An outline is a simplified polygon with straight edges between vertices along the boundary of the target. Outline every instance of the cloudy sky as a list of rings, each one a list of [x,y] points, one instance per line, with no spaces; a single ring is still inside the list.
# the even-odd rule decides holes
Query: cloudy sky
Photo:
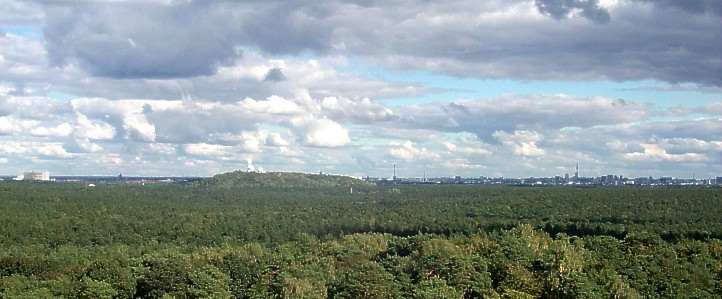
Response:
[[[121,1],[30,1],[0,0],[0,174],[11,175],[30,170],[49,170],[52,174],[205,175],[245,168],[249,159],[266,170],[338,173],[359,176],[390,176],[394,162],[403,177],[438,176],[547,176],[569,174],[578,160],[584,175],[621,174],[627,176],[660,175],[709,177],[722,175],[722,7],[718,0],[467,0],[453,1],[401,0],[193,1],[189,0]]]

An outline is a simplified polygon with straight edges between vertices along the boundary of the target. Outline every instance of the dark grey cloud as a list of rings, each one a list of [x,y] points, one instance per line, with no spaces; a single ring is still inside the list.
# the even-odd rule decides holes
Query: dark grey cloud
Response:
[[[158,142],[173,143],[222,142],[221,137],[226,134],[237,134],[245,130],[255,130],[258,124],[264,121],[261,117],[250,112],[217,108],[206,110],[201,110],[190,105],[181,109],[166,111],[147,111],[145,114],[148,119],[155,127]]]
[[[331,46],[330,41],[333,28],[324,18],[330,14],[324,5],[333,6],[333,3],[316,3],[312,1],[290,1],[286,2],[276,2],[269,5],[264,5],[257,3],[252,12],[245,17],[241,26],[245,44],[255,46],[269,53],[276,54],[296,54],[306,50],[310,50],[320,53],[326,52]]]
[[[666,121],[660,121],[645,123],[634,127],[635,131],[629,131],[629,134],[637,134],[643,136],[647,136],[650,138],[694,138],[702,140],[713,140],[722,141],[722,119],[718,118],[704,118],[702,119]],[[623,136],[624,132],[621,130],[615,133]]]
[[[271,68],[266,74],[263,81],[270,82],[277,82],[286,81],[287,79],[283,72],[281,68]]]
[[[673,8],[680,9],[687,12],[695,14],[713,13],[719,16],[722,15],[722,6],[719,0],[714,0],[637,0],[644,2],[652,3],[660,6]]]
[[[242,49],[253,49],[276,55],[308,53],[315,55],[339,55],[364,58],[364,61],[395,69],[433,71],[462,77],[507,78],[526,80],[609,80],[619,81],[652,79],[670,82],[689,82],[722,87],[721,45],[711,41],[722,40],[719,9],[712,1],[630,1],[606,7],[596,0],[491,1],[482,3],[466,0],[444,2],[420,1],[339,1],[318,2],[312,1],[233,1],[145,3],[46,4],[46,40],[51,62],[60,63],[76,62],[92,74],[114,78],[177,78],[213,74],[218,66],[230,64]],[[534,18],[532,9],[548,15],[548,19]],[[586,18],[594,22],[580,21],[576,18]]]
[[[483,18],[474,26],[461,22],[455,23],[429,31],[423,31],[423,22],[408,21],[408,26],[390,33],[413,37],[406,39],[397,39],[390,42],[397,51],[396,55],[378,59],[384,63],[403,69],[427,68],[434,71],[463,76],[528,79],[587,80],[612,80],[616,81],[653,79],[670,82],[693,82],[718,86],[722,85],[721,44],[708,42],[712,40],[722,40],[721,18],[710,15],[699,15],[693,18],[682,11],[647,7],[641,4],[628,3],[611,10],[612,19],[608,24],[601,25],[584,22],[540,22],[522,19],[502,19],[485,23]],[[372,55],[382,55],[378,50]]]
[[[443,92],[444,90],[423,87],[420,83],[392,82],[367,77],[362,75],[338,71],[333,68],[341,62],[332,58],[285,57],[280,59],[259,52],[248,52],[236,60],[232,66],[222,67],[213,75],[182,78],[149,78],[122,79],[92,76],[74,64],[63,68],[49,67],[50,63],[46,53],[44,41],[13,35],[0,37],[0,85],[10,87],[10,94],[17,94],[21,91],[29,95],[43,96],[48,92],[64,93],[71,97],[99,97],[111,99],[166,99],[189,98],[199,100],[226,101],[237,101],[246,97],[261,99],[274,95],[285,96],[292,96],[300,89],[306,89],[315,97],[333,96],[378,98],[407,97],[434,92]],[[287,80],[263,85],[263,80],[269,68],[280,68]]]
[[[419,128],[453,132],[472,132],[485,141],[493,142],[492,134],[497,131],[512,132],[516,130],[522,130],[543,131],[574,127],[581,128],[632,122],[643,120],[650,116],[650,108],[639,104],[605,98],[578,98],[566,96],[529,96],[531,97],[504,98],[453,103],[440,106],[436,105],[418,105],[398,108],[402,125],[409,128]]]
[[[562,19],[569,18],[571,13],[578,9],[583,16],[597,23],[608,23],[610,20],[610,15],[607,10],[599,6],[598,0],[536,0],[535,4],[541,13],[548,15],[556,19]]]
[[[182,78],[214,74],[219,66],[230,65],[240,55],[242,47],[256,47],[268,53],[279,54],[297,53],[306,50],[311,50],[321,53],[328,49],[331,28],[317,20],[317,14],[310,13],[307,7],[296,4],[277,2],[238,3],[232,2],[179,1],[167,3],[147,2],[58,2],[45,5],[46,16],[44,31],[51,63],[62,66],[68,63],[77,63],[95,76],[115,78]]]
[[[46,23],[44,31],[51,63],[62,66],[68,63],[76,62],[95,76],[118,78],[167,78],[184,77],[214,74],[218,66],[231,64],[241,53],[235,48],[238,39],[223,28],[232,25],[233,17],[223,13],[221,9],[192,2],[168,5],[155,3],[144,3],[86,3],[46,6]]]

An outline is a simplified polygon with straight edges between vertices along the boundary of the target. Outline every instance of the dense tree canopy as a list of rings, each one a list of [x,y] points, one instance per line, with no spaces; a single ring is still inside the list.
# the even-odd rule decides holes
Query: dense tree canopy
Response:
[[[502,298],[718,298],[722,292],[722,193],[719,189],[687,188],[549,188],[454,186],[371,186],[355,181],[307,181],[303,178],[281,188],[274,183],[232,184],[226,180],[197,182],[183,185],[100,185],[95,188],[77,184],[51,184],[16,182],[0,182],[0,298],[66,297],[71,298]]]

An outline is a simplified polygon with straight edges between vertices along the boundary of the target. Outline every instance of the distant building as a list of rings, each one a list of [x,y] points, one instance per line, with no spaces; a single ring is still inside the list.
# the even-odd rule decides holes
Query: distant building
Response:
[[[49,172],[45,171],[43,172],[27,172],[23,173],[22,178],[22,180],[33,181],[50,181],[50,177]]]

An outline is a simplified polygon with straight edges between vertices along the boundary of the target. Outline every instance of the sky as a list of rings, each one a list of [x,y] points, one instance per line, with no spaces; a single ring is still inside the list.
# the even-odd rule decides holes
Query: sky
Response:
[[[321,172],[357,176],[390,177],[395,163],[399,176],[551,176],[572,173],[579,162],[582,175],[667,176],[704,178],[722,175],[722,7],[718,0],[462,0],[196,1],[188,0],[108,1],[28,1],[0,0],[0,174],[12,175],[27,171],[48,171],[53,175],[205,176],[255,166],[270,171]]]

